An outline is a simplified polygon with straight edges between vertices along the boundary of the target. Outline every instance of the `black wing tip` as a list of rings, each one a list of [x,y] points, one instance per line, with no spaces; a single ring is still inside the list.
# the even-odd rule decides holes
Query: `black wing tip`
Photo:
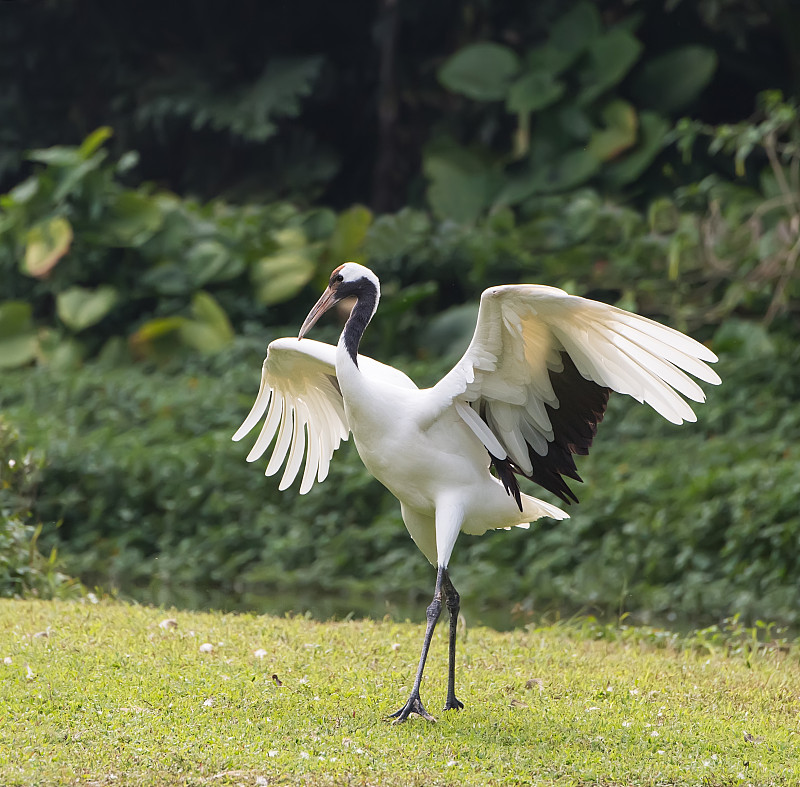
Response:
[[[513,497],[521,513],[523,509],[521,498],[521,491],[515,473],[518,472],[509,458],[500,459],[489,452],[491,464],[494,468],[508,495]]]

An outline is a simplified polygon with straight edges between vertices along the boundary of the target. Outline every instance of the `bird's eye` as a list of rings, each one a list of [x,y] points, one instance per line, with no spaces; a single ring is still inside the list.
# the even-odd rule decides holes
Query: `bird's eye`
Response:
[[[334,281],[338,282],[342,282],[343,280],[343,275],[341,274],[337,274],[334,280]]]

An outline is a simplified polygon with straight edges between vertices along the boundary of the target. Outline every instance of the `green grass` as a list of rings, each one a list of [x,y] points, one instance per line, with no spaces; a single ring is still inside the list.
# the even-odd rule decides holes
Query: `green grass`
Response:
[[[416,718],[396,727],[383,718],[402,704],[413,677],[422,633],[421,625],[388,621],[315,622],[307,619],[160,610],[117,603],[1,601],[0,610],[0,782],[4,785],[293,785],[498,785],[502,784],[573,785],[783,785],[800,783],[800,669],[797,646],[758,645],[747,630],[709,631],[682,638],[652,629],[628,629],[579,623],[503,633],[466,627],[461,633],[457,691],[467,708],[459,713],[436,714],[444,699],[446,626],[437,629],[422,698],[440,721],[434,725]]]

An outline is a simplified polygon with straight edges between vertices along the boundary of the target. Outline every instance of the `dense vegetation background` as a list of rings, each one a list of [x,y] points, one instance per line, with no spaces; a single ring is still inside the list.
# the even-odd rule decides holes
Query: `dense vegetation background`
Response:
[[[102,3],[98,0],[29,0],[0,6],[0,420],[0,591],[6,595],[70,593],[77,588],[65,575],[141,597],[183,603],[377,612],[384,600],[429,594],[429,570],[402,527],[397,504],[366,474],[349,445],[338,453],[329,480],[304,497],[278,491],[229,439],[253,400],[266,342],[295,331],[333,266],[349,258],[369,263],[383,279],[384,299],[363,350],[405,368],[421,384],[431,383],[457,358],[471,335],[479,292],[491,284],[536,280],[631,308],[692,333],[719,353],[723,387],[712,390],[696,424],[674,429],[643,408],[614,400],[593,453],[579,468],[587,483],[567,522],[461,541],[453,563],[460,591],[516,613],[585,608],[698,618],[733,614],[795,621],[800,607],[800,407],[800,273],[800,156],[796,98],[800,89],[800,14],[790,0],[621,0],[521,3],[498,0],[384,0],[377,2]],[[338,328],[329,322],[317,335],[333,341]]]

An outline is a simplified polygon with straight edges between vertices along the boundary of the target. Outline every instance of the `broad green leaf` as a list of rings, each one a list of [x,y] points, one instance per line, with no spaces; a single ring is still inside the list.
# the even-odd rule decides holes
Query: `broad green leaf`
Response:
[[[6,337],[26,332],[32,329],[32,308],[30,304],[22,301],[6,301],[0,305],[0,337]]]
[[[0,368],[15,368],[31,362],[36,356],[38,343],[32,320],[32,309],[29,303],[15,301],[8,301],[0,305]]]
[[[171,317],[157,318],[148,321],[141,326],[131,337],[132,343],[139,344],[148,342],[178,330],[186,320],[186,317],[176,316],[169,316]]]
[[[585,50],[601,33],[601,20],[599,12],[594,4],[589,2],[579,2],[559,18],[550,28],[550,45],[557,51],[568,57],[570,62]]]
[[[303,249],[309,244],[306,236],[302,229],[298,227],[285,227],[273,232],[272,236],[279,246],[285,249]]]
[[[604,172],[604,178],[614,186],[621,186],[636,180],[653,161],[663,147],[666,135],[669,130],[669,124],[663,117],[651,112],[642,112],[639,118],[639,132],[637,145],[633,148],[623,157],[609,165]]]
[[[118,174],[123,174],[127,172],[138,164],[140,157],[138,151],[127,151],[121,155],[115,166],[115,169]]]
[[[483,42],[466,46],[449,58],[438,71],[438,79],[443,86],[452,92],[461,94],[478,101],[493,101],[505,98],[511,81],[520,68],[519,58],[510,48],[491,42]]]
[[[476,220],[490,202],[494,188],[494,178],[489,168],[480,158],[469,151],[452,143],[450,146],[442,146],[425,156],[423,162],[423,169],[430,182],[427,192],[428,200],[435,214],[440,218],[449,219],[461,223],[470,223]]]
[[[9,191],[8,195],[14,203],[20,205],[28,202],[39,192],[39,178],[35,175],[31,175]]]
[[[79,155],[86,160],[96,152],[113,134],[113,130],[107,126],[101,126],[85,138],[78,150]]]
[[[537,180],[537,190],[543,193],[566,191],[580,185],[596,174],[600,167],[601,162],[591,153],[585,149],[576,149],[566,154],[540,170]]]
[[[201,352],[212,353],[218,352],[228,344],[227,340],[220,336],[213,326],[207,324],[202,322],[191,320],[185,320],[179,328],[179,334],[182,342],[190,347]]]
[[[79,332],[99,322],[111,311],[118,300],[118,291],[111,285],[102,285],[95,289],[91,289],[75,286],[61,292],[56,297],[56,308],[59,317],[65,325],[75,332]]]
[[[507,96],[506,105],[507,111],[515,113],[536,112],[552,104],[561,98],[565,91],[564,83],[556,80],[552,74],[546,71],[534,71],[521,75],[511,86]]]
[[[578,104],[587,104],[594,100],[607,90],[620,82],[638,59],[641,53],[642,45],[631,33],[619,28],[609,31],[592,43],[588,51],[588,63],[579,76],[582,87],[576,99]]]
[[[213,329],[221,341],[228,342],[233,338],[234,332],[229,319],[224,310],[211,295],[203,291],[198,291],[192,298],[191,311],[196,321],[201,322]]]
[[[366,235],[372,221],[372,213],[367,207],[356,205],[338,215],[335,228],[328,245],[328,260],[338,265],[346,261],[363,261],[363,254],[362,249]]]
[[[774,355],[776,350],[775,343],[765,326],[751,320],[742,320],[734,318],[728,318],[719,327],[713,337],[713,344],[715,351],[723,353],[735,353],[743,358],[754,360]]]
[[[42,149],[36,149],[28,152],[26,156],[28,160],[58,167],[76,166],[80,164],[83,160],[77,148],[73,146],[51,146],[53,147]]]
[[[100,151],[88,159],[82,161],[75,166],[66,167],[58,175],[58,183],[52,194],[53,201],[57,203],[62,201],[74,191],[79,191],[88,175],[100,167],[107,155],[106,151]]]
[[[381,215],[373,222],[368,231],[366,241],[366,250],[368,255],[373,255],[383,259],[395,259],[410,253],[429,238],[431,230],[431,220],[428,213],[408,207],[404,207],[398,213]]]
[[[49,272],[68,251],[73,239],[73,230],[68,220],[60,215],[39,223],[29,229],[26,236],[26,248],[21,270],[29,275],[39,278],[46,277]]]
[[[186,295],[195,289],[194,282],[190,280],[187,265],[181,265],[175,262],[163,262],[148,270],[141,275],[140,282],[143,286],[151,288],[156,293],[160,295]]]
[[[84,344],[76,339],[71,338],[61,338],[55,345],[45,360],[48,367],[58,370],[66,370],[78,368],[86,356],[86,348]]]
[[[635,109],[628,102],[618,99],[607,104],[603,110],[602,115],[606,128],[593,131],[587,150],[601,161],[607,161],[615,158],[636,143],[637,138],[638,120]]]
[[[574,61],[580,54],[580,50],[570,51],[559,47],[549,41],[526,51],[523,60],[523,69],[536,72],[543,71],[550,73],[554,77],[563,73]]]
[[[36,334],[30,334],[7,337],[7,338],[0,337],[0,368],[6,369],[15,368],[26,365],[35,359],[37,354],[37,339]]]
[[[185,319],[178,328],[182,341],[186,344],[202,352],[212,353],[217,352],[227,346],[233,338],[234,332],[227,315],[212,296],[205,292],[200,291],[193,296],[191,309],[194,319]]]
[[[257,296],[261,302],[270,305],[288,300],[295,296],[313,277],[316,266],[315,261],[308,256],[305,249],[286,249],[257,261],[252,268],[252,274]]]
[[[239,257],[233,256],[228,248],[218,240],[211,239],[197,241],[189,250],[186,257],[186,266],[189,278],[195,287],[201,287],[210,282],[227,281],[242,273],[245,267],[244,263]]]
[[[463,354],[469,344],[475,329],[478,313],[478,305],[476,301],[452,307],[440,313],[430,320],[425,327],[422,334],[422,342],[427,351],[434,357],[444,358],[453,357]]]
[[[107,236],[107,241],[110,245],[138,247],[142,245],[154,235],[161,227],[163,223],[163,215],[155,198],[138,191],[123,191],[111,206],[111,216],[103,223],[103,228]]]
[[[717,56],[713,49],[697,45],[686,45],[672,50],[650,60],[642,66],[632,85],[633,94],[641,105],[665,114],[681,110],[695,100],[709,84],[716,70],[717,64]]]
[[[303,218],[302,225],[303,231],[309,242],[313,242],[326,239],[330,237],[336,229],[337,217],[336,212],[329,208],[314,208]]]
[[[174,352],[182,343],[178,332],[187,321],[185,317],[175,315],[170,317],[156,318],[145,323],[134,333],[129,338],[129,345],[133,355],[139,357],[150,357],[162,355],[166,352]]]

